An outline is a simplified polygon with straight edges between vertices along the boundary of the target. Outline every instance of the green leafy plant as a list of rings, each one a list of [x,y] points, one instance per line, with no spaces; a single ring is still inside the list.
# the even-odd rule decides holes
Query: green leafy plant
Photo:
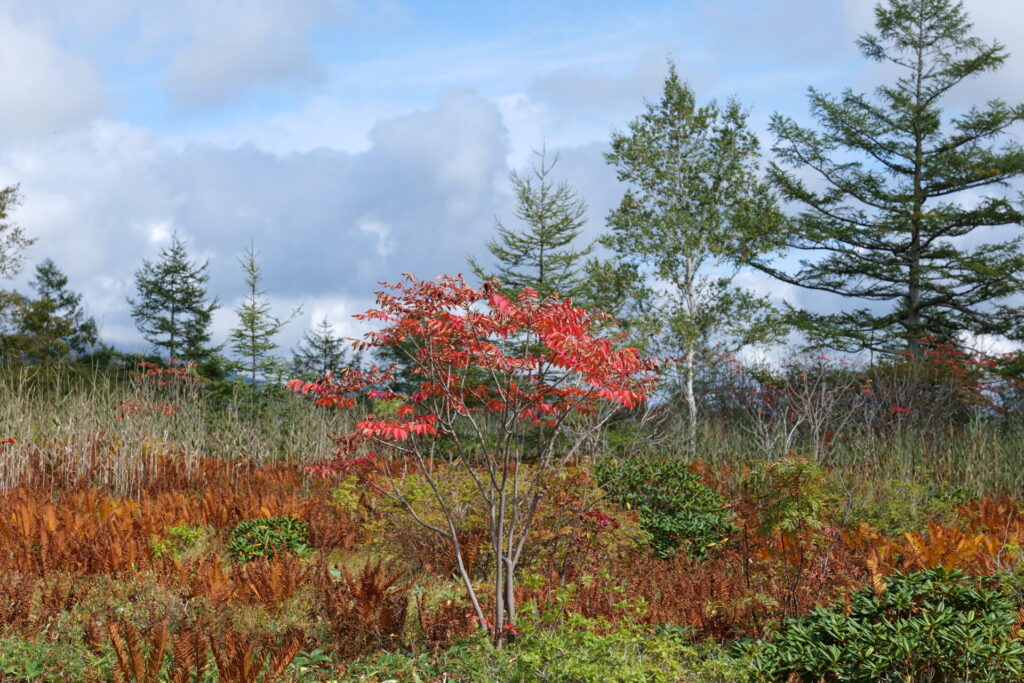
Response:
[[[649,543],[659,557],[671,558],[682,544],[691,557],[704,559],[708,548],[722,542],[733,530],[729,513],[719,495],[701,483],[681,460],[634,459],[630,460],[606,460],[595,466],[595,476],[610,500],[639,511],[641,529],[651,535]]]
[[[1001,681],[1020,680],[1024,673],[1024,644],[1016,636],[1016,606],[1001,593],[995,579],[971,577],[960,572],[939,567],[919,572],[893,575],[881,583],[854,593],[847,612],[820,608],[799,619],[789,621],[785,628],[755,656],[753,666],[759,680],[842,681]]]
[[[63,683],[67,681],[113,680],[112,662],[108,652],[102,655],[91,653],[84,644],[74,644],[63,642],[52,642],[43,636],[30,640],[14,637],[0,639],[0,681],[33,681],[43,683]]]
[[[934,482],[924,483],[893,479],[884,481],[866,491],[858,498],[850,515],[850,521],[854,526],[861,523],[869,524],[889,537],[924,529],[931,520],[947,525],[953,525],[956,521],[955,509],[971,500],[969,494],[958,486],[945,482]]]
[[[241,521],[231,532],[231,541],[227,549],[235,560],[245,562],[264,557],[272,558],[281,551],[290,551],[301,554],[310,552],[308,523],[294,517],[282,517],[262,518]]]
[[[180,559],[191,551],[203,545],[212,535],[212,530],[207,527],[182,524],[177,526],[167,527],[163,538],[153,535],[151,539],[151,549],[154,558],[170,556]]]
[[[758,464],[745,476],[744,484],[760,509],[762,518],[761,533],[770,533],[777,530],[786,533],[793,533],[807,528],[816,529],[824,525],[831,503],[835,502],[834,483],[825,470],[815,460],[794,456],[789,456],[777,460]]]

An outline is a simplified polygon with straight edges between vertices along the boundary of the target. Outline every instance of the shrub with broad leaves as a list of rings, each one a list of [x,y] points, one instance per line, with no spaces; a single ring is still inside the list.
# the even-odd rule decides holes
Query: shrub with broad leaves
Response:
[[[316,470],[324,474],[357,473],[371,490],[404,508],[423,528],[448,543],[479,624],[489,624],[497,643],[503,642],[516,615],[515,573],[525,551],[538,508],[550,489],[553,473],[585,453],[615,411],[640,409],[655,386],[657,363],[622,343],[623,338],[602,333],[612,327],[606,315],[577,308],[571,302],[525,290],[514,299],[500,294],[495,281],[473,289],[460,277],[441,277],[434,281],[420,281],[411,276],[377,294],[378,307],[356,317],[381,326],[357,346],[362,350],[399,350],[409,358],[408,374],[420,381],[409,393],[396,383],[396,368],[346,369],[311,382],[291,381],[292,390],[315,397],[314,404],[348,409],[369,401],[386,402],[387,410],[365,415],[351,433],[337,438],[339,452],[336,461]],[[493,559],[494,599],[493,619],[486,618],[463,551],[456,502],[437,479],[438,463],[461,469],[472,482],[472,508],[485,525],[485,539]],[[432,518],[420,515],[402,485],[411,473],[419,476],[438,515]]]

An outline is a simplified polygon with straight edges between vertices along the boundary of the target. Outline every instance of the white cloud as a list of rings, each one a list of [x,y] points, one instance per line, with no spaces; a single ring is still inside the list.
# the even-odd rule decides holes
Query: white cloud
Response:
[[[372,134],[373,145],[359,155],[321,149],[279,156],[248,146],[230,149],[190,144],[176,151],[145,130],[121,123],[102,122],[52,138],[20,144],[6,155],[0,152],[0,178],[18,178],[26,200],[15,218],[38,240],[28,255],[34,262],[50,256],[69,276],[71,287],[82,292],[113,342],[126,343],[134,338],[125,298],[134,290],[133,275],[143,259],[155,259],[170,232],[178,231],[194,260],[209,260],[211,293],[230,303],[241,295],[242,279],[235,257],[252,238],[262,255],[266,289],[281,301],[301,303],[302,298],[365,300],[381,280],[395,280],[406,270],[427,277],[465,269],[465,255],[490,235],[494,211],[493,180],[507,175],[504,128],[496,108],[478,95],[462,91],[443,96],[433,108],[378,123]],[[233,318],[226,309],[215,320],[219,335],[231,327]],[[15,284],[24,288],[30,272]]]
[[[192,33],[187,43],[175,56],[165,76],[166,87],[176,102],[187,107],[198,107],[222,104],[237,95],[267,85],[310,85],[322,80],[325,72],[309,51],[307,35],[324,13],[332,9],[329,2],[291,3],[284,0],[267,0],[260,2],[246,0],[239,3],[203,3],[193,6],[196,20],[188,26]]]
[[[174,232],[173,227],[169,221],[158,221],[150,226],[148,234],[150,244],[159,244],[164,243],[171,239]]]
[[[0,141],[51,135],[86,122],[103,111],[105,104],[104,88],[94,68],[86,61],[63,50],[42,24],[25,22],[16,23],[0,4],[0,83],[3,90],[3,103],[0,107]]]
[[[390,226],[380,221],[365,217],[357,220],[357,225],[360,230],[376,238],[376,254],[381,257],[386,257],[391,254],[394,248],[394,242]]]

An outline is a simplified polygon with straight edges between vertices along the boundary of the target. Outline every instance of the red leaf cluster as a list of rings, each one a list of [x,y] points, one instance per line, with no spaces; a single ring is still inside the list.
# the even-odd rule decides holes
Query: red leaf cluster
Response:
[[[656,361],[643,358],[637,349],[621,346],[618,339],[599,334],[610,321],[606,315],[575,307],[570,300],[543,298],[527,288],[514,300],[497,292],[493,281],[473,289],[460,277],[443,276],[434,281],[419,281],[410,275],[377,294],[377,307],[354,317],[382,325],[356,345],[362,349],[400,346],[414,348],[411,372],[422,380],[414,392],[407,395],[392,389],[395,368],[346,369],[311,382],[292,380],[287,387],[293,392],[314,396],[314,405],[348,408],[356,405],[358,397],[393,404],[380,415],[369,414],[355,425],[354,432],[340,441],[338,469],[348,469],[355,447],[372,443],[385,445],[442,435],[455,418],[480,414],[555,428],[571,413],[589,414],[608,402],[630,410],[644,403],[656,384]]]

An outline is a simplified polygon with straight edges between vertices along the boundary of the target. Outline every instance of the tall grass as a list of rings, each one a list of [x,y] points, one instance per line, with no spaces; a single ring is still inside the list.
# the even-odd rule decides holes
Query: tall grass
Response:
[[[254,388],[239,384],[164,386],[133,380],[129,375],[62,366],[50,367],[8,367],[0,375],[0,439],[13,438],[0,457],[0,491],[22,484],[99,485],[125,495],[134,495],[144,481],[160,476],[161,463],[172,461],[191,470],[204,457],[212,457],[305,464],[329,459],[334,449],[328,435],[348,432],[350,418],[343,413],[317,408],[277,387]]]
[[[820,463],[846,481],[859,484],[895,480],[922,484],[951,483],[973,496],[1020,496],[1024,490],[1024,422],[1018,419],[1007,418],[998,420],[973,420],[963,427],[942,429],[911,427],[883,438],[863,432],[852,432],[832,442],[827,450],[819,456]],[[743,420],[738,418],[727,422],[716,419],[702,420],[694,452],[682,447],[684,432],[679,430],[674,438],[668,433],[660,440],[658,455],[703,461],[713,465],[727,465],[740,468],[785,453],[766,453]],[[791,453],[810,457],[813,447],[804,441],[798,441]]]

